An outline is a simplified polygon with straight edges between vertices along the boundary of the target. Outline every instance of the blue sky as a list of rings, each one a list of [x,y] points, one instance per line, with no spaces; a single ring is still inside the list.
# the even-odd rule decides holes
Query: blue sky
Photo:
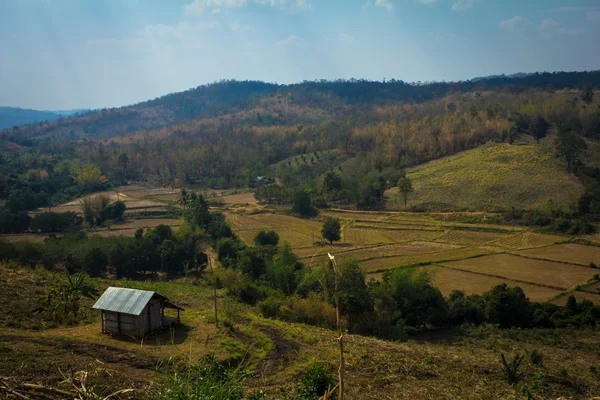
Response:
[[[600,0],[217,0],[1,0],[0,6],[0,105],[42,109],[97,108],[126,105],[222,79],[252,79],[283,83],[314,79],[363,78],[376,80],[396,78],[407,81],[458,80],[494,74],[541,71],[600,69]]]

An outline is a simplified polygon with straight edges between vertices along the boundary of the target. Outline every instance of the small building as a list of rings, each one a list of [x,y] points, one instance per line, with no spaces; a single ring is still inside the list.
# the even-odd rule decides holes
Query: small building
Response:
[[[141,290],[125,288],[109,287],[95,303],[93,309],[102,310],[102,333],[141,337],[160,330],[172,324],[180,322],[180,312],[184,309],[170,302],[168,298],[152,291]],[[177,318],[163,315],[165,308],[177,309]]]

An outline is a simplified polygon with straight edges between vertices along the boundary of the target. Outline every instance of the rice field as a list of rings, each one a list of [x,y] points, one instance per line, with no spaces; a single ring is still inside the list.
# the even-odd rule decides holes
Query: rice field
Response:
[[[507,237],[506,233],[487,232],[463,230],[453,230],[448,231],[442,236],[436,239],[436,241],[460,244],[471,245],[481,245]]]
[[[572,295],[576,298],[577,302],[583,301],[585,299],[589,300],[596,305],[600,305],[600,294],[594,294],[580,291],[576,291],[571,293],[563,295],[551,301],[552,303],[560,306],[564,306],[567,302],[570,295]]]
[[[462,247],[460,248],[443,250],[429,253],[414,254],[402,255],[394,257],[375,259],[362,262],[359,264],[368,272],[381,271],[381,270],[416,264],[442,262],[452,260],[458,260],[490,254],[490,250],[476,247]]]
[[[591,263],[600,264],[600,247],[588,246],[577,244],[568,243],[566,244],[560,244],[541,248],[516,252],[519,254],[525,256],[570,263],[584,265],[588,265]]]
[[[547,261],[526,258],[508,254],[495,254],[474,259],[467,259],[451,262],[442,263],[446,267],[509,279],[516,281],[532,283],[550,286],[559,289],[566,290],[571,289],[580,284],[586,283],[598,271],[591,268]]]
[[[392,243],[395,241],[389,237],[386,233],[386,231],[374,229],[360,228],[355,228],[351,227],[343,230],[342,237],[342,243],[347,244],[366,244],[364,245]]]
[[[421,267],[432,274],[434,285],[439,288],[443,295],[447,296],[454,290],[462,290],[467,294],[481,294],[500,284],[505,283],[511,286],[520,286],[532,301],[546,301],[555,296],[559,295],[561,291],[543,286],[523,283],[516,283],[506,279],[482,275],[435,266],[429,266],[425,267]]]
[[[524,232],[498,239],[492,242],[492,244],[509,249],[524,249],[548,246],[565,240],[564,236],[541,234],[530,232]]]

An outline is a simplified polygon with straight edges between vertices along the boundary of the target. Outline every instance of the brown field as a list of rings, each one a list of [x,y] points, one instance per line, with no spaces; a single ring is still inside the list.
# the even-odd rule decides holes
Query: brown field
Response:
[[[254,205],[258,203],[252,192],[243,193],[213,198],[216,200],[221,200],[228,204]]]
[[[449,230],[446,234],[436,239],[437,241],[469,245],[479,245],[491,242],[506,237],[507,233],[486,232],[462,230]]]
[[[568,294],[563,295],[553,300],[552,303],[560,306],[564,306],[567,302],[569,296],[572,295],[575,297],[578,302],[586,299],[590,301],[596,305],[600,305],[600,294],[593,294],[579,291],[575,291],[575,292]]]
[[[122,230],[142,228],[154,228],[159,225],[175,226],[179,226],[183,224],[183,219],[153,218],[146,218],[140,219],[126,220],[122,222],[116,223],[112,225],[110,230]]]
[[[561,293],[561,291],[543,286],[521,283],[511,282],[510,280],[482,275],[435,266],[428,266],[423,268],[432,273],[433,281],[434,286],[438,287],[445,296],[449,295],[454,290],[463,290],[467,294],[482,294],[498,284],[506,283],[510,286],[520,286],[532,301],[545,301]]]
[[[477,274],[445,268],[439,266],[431,265],[432,266],[416,267],[420,270],[424,270],[431,274],[433,285],[439,288],[443,295],[447,296],[454,290],[463,290],[467,295],[472,294],[482,294],[499,284],[505,283],[510,286],[520,286],[524,291],[530,300],[541,302],[546,301],[560,294],[562,291],[542,286],[512,281],[505,279]],[[380,272],[367,275],[367,280],[371,279],[380,280],[383,274]]]
[[[595,243],[600,244],[600,234],[597,234],[593,235],[588,235],[582,236],[583,239],[588,240]]]
[[[563,244],[555,245],[538,249],[532,249],[518,252],[518,254],[526,256],[570,263],[584,265],[588,265],[591,263],[600,264],[600,247],[588,246],[569,243]]]
[[[597,282],[590,285],[585,286],[585,290],[587,291],[596,292],[600,294],[600,282]]]
[[[442,235],[444,235],[444,231],[437,231],[415,230],[386,230],[384,234],[394,242],[426,241],[434,240]]]
[[[530,232],[523,232],[493,241],[492,244],[511,249],[523,249],[547,246],[566,240],[566,237],[554,235],[541,234]]]
[[[488,256],[445,263],[444,266],[483,274],[487,274],[522,282],[527,282],[550,286],[565,290],[570,289],[579,284],[583,284],[593,277],[595,270],[590,268],[559,263],[525,258],[507,254],[497,254]]]
[[[376,271],[414,264],[429,262],[440,262],[450,260],[461,260],[467,258],[491,253],[486,249],[474,247],[463,247],[460,248],[445,250],[429,253],[421,254],[405,255],[394,257],[375,259],[362,262],[359,264],[367,271]]]
[[[89,235],[98,235],[104,237],[112,237],[123,236],[130,237],[134,236],[134,235],[137,230],[137,228],[132,229],[110,230],[104,230],[88,232]]]
[[[0,240],[5,240],[12,243],[25,241],[30,242],[34,242],[39,243],[43,242],[46,237],[46,234],[39,234],[25,233],[23,234],[0,234]]]
[[[268,229],[271,227],[269,225],[254,218],[253,217],[235,214],[229,213],[224,213],[227,221],[235,231],[246,230],[257,230]]]
[[[364,244],[366,245],[384,243],[392,243],[395,241],[387,235],[387,231],[383,230],[372,229],[358,228],[354,228],[350,227],[343,230],[342,237],[342,243],[347,244]]]

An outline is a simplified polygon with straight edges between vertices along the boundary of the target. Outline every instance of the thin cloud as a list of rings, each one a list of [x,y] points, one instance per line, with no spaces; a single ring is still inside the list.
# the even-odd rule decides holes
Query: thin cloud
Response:
[[[417,0],[419,3],[427,5],[431,5],[437,2],[439,0]]]
[[[374,6],[384,8],[388,11],[392,11],[394,7],[390,0],[375,0]]]
[[[520,28],[525,27],[530,27],[533,25],[531,21],[525,17],[521,16],[516,16],[509,19],[503,20],[499,23],[499,27],[503,30],[507,32],[514,32]]]
[[[354,42],[355,38],[355,37],[342,32],[339,32],[338,35],[338,40],[346,44],[351,44]]]
[[[308,47],[310,43],[306,40],[296,35],[290,35],[288,38],[280,40],[276,42],[276,46],[284,50],[295,47],[300,48],[306,48]]]
[[[462,11],[464,12],[472,10],[476,5],[479,1],[480,0],[456,0],[452,6],[452,10],[455,11]]]
[[[239,20],[234,20],[230,25],[230,29],[235,32],[247,31],[252,29],[252,26],[250,25],[246,25],[242,24]]]
[[[184,5],[184,14],[187,16],[199,15],[203,14],[205,10],[210,10],[214,13],[220,12],[224,9],[230,8],[229,9],[242,7],[251,4],[255,4],[263,6],[280,7],[291,6],[300,9],[308,9],[312,8],[306,0],[195,0],[192,2]]]

